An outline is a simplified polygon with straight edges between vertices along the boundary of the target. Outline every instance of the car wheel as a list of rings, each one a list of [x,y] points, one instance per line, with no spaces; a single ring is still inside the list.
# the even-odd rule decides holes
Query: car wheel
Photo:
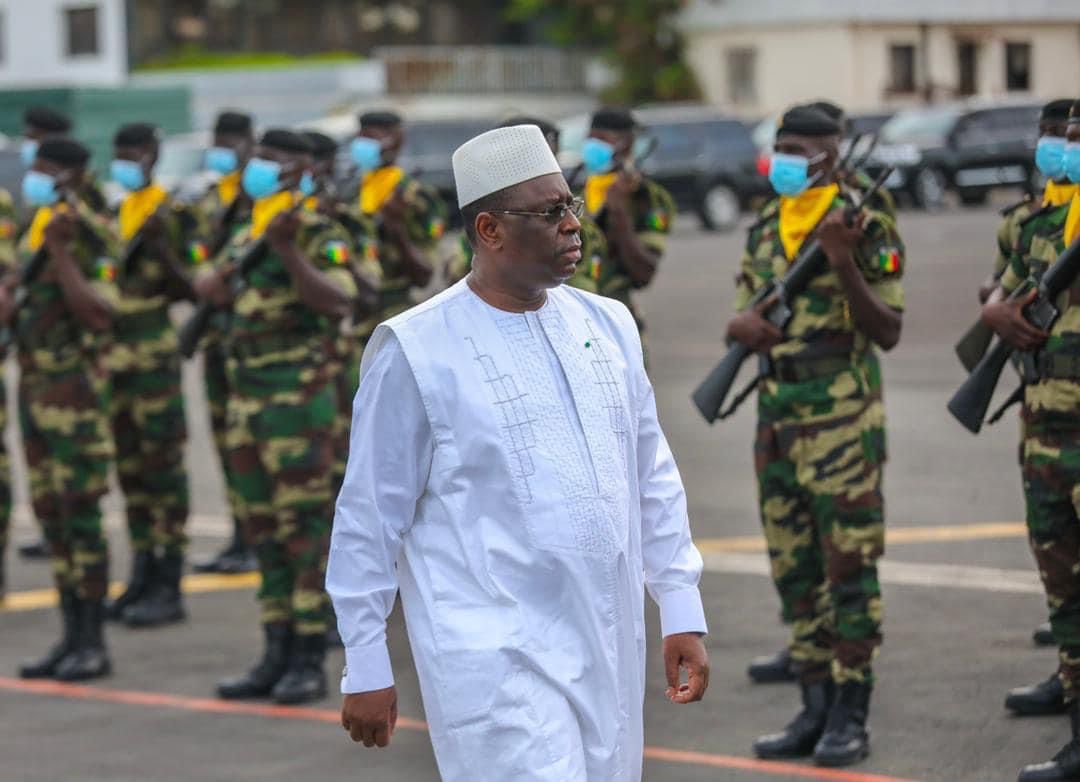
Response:
[[[915,175],[913,186],[913,195],[918,206],[924,209],[935,209],[941,207],[944,202],[947,184],[944,174],[936,168],[925,168],[918,171]]]
[[[962,204],[966,206],[979,206],[985,204],[988,199],[989,192],[984,189],[962,189],[957,193]]]
[[[715,184],[706,192],[700,208],[700,215],[703,225],[707,230],[722,231],[731,231],[736,227],[740,214],[740,203],[736,192],[730,187],[724,184]]]

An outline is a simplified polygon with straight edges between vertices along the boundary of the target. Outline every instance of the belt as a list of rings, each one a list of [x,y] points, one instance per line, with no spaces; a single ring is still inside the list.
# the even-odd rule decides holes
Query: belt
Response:
[[[1066,354],[1040,354],[1037,359],[1037,366],[1040,379],[1080,380],[1080,355]]]
[[[231,357],[241,360],[259,358],[273,353],[284,352],[289,352],[305,346],[314,348],[319,342],[324,342],[330,338],[326,335],[312,334],[298,335],[268,335],[230,340],[228,346],[228,353]]]
[[[843,355],[824,356],[815,358],[804,358],[782,357],[772,359],[768,376],[780,382],[789,383],[800,383],[834,375],[852,368],[861,355],[848,353]]]

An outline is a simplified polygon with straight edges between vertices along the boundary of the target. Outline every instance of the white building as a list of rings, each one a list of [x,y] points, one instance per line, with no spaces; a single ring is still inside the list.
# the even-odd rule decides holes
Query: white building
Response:
[[[84,85],[113,86],[124,83],[128,72],[125,6],[124,0],[0,0],[0,88]]]
[[[1043,100],[1080,94],[1080,0],[690,0],[679,22],[686,38],[686,53],[708,101],[747,117],[776,113],[796,102],[820,98],[831,100],[855,112],[900,107],[927,101],[971,96],[990,99],[1012,96],[1029,96]]]

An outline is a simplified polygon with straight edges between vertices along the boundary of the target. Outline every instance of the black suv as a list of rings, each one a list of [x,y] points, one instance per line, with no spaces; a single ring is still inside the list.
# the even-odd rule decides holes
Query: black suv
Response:
[[[748,128],[740,121],[718,114],[715,110],[698,106],[639,108],[634,114],[645,127],[639,140],[639,151],[645,148],[650,137],[656,140],[656,148],[641,164],[642,172],[670,191],[680,211],[691,211],[698,214],[704,227],[710,230],[728,231],[735,228],[742,211],[750,208],[760,199],[770,197],[772,192],[766,177],[759,172],[756,149]],[[575,117],[561,123],[564,168],[572,169],[580,159],[580,146],[588,126],[588,117]]]
[[[1036,189],[1040,181],[1033,157],[1038,131],[1039,104],[1026,103],[995,106],[945,105],[901,111],[882,127],[878,146],[865,167],[873,177],[888,164],[897,169],[885,184],[897,194],[924,208],[940,207],[947,190],[954,190],[964,205],[984,203],[990,191],[997,187],[1019,187],[1029,191]]]

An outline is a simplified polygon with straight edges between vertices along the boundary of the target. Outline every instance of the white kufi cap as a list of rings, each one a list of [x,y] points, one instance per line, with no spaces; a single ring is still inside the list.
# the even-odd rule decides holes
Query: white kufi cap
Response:
[[[452,162],[459,207],[463,207],[497,191],[545,175],[561,173],[561,169],[540,128],[534,125],[517,125],[493,129],[481,134],[466,142],[453,153]]]

